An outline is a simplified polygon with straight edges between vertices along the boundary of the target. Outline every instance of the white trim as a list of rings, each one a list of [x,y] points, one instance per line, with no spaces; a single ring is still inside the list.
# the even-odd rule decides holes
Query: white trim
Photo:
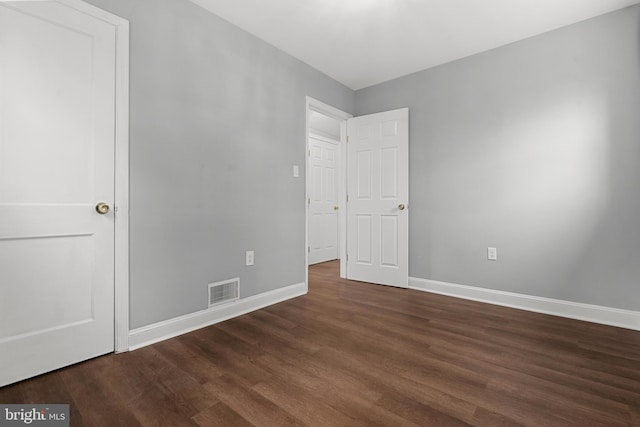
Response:
[[[299,283],[239,300],[233,302],[164,321],[132,330],[129,334],[129,345],[130,351],[149,345],[233,318],[280,302],[306,294],[307,290],[305,283]]]
[[[340,122],[340,139],[338,147],[339,156],[338,185],[339,198],[338,203],[340,207],[338,213],[340,268],[340,277],[346,278],[346,178],[346,157],[347,129],[346,122],[352,115],[311,97],[306,96],[306,127],[305,150],[305,242],[304,250],[305,254],[305,284],[308,290],[308,249],[309,245],[308,226],[308,213],[309,206],[307,202],[309,195],[309,158],[308,151],[310,146],[309,141],[310,137],[317,138],[317,136],[312,134],[309,122],[309,113],[312,111],[334,118]]]
[[[329,116],[338,120],[346,120],[354,116],[323,102],[308,96],[306,97],[308,109]]]
[[[81,0],[55,0],[59,3],[105,22],[114,26],[116,35],[116,71],[115,132],[115,183],[114,210],[116,215],[114,236],[115,242],[114,252],[115,256],[114,263],[115,274],[114,281],[114,315],[115,319],[114,344],[114,351],[119,352],[128,351],[129,321],[129,21]]]
[[[101,20],[105,22],[116,26],[124,24],[129,25],[128,21],[103,9],[88,3],[83,0],[55,0],[56,2]]]
[[[311,130],[309,133],[308,138],[317,140],[335,145],[339,145],[341,141],[334,139],[330,138],[316,134]]]
[[[574,319],[635,330],[640,331],[640,312],[560,300],[501,291],[418,278],[409,277],[409,288],[444,295],[519,309]]]
[[[129,345],[129,200],[129,22],[120,18],[116,28],[116,143],[115,158],[116,164],[115,187],[115,205],[118,209],[115,225],[115,298],[114,302],[115,318],[115,338],[114,343],[116,352],[128,351]]]
[[[348,210],[347,201],[347,146],[348,140],[347,127],[348,119],[353,117],[349,115],[350,117],[342,120],[340,124],[341,139],[341,143],[339,148],[340,152],[340,162],[341,160],[339,183],[339,205],[343,207],[338,211],[340,236],[339,234],[340,254],[340,277],[346,279],[348,274],[347,269],[347,237],[348,233],[347,222],[347,214]]]

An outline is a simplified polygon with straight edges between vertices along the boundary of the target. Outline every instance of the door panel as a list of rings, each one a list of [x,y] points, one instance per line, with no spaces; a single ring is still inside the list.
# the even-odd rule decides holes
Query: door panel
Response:
[[[338,204],[337,180],[338,164],[338,143],[309,136],[309,143],[309,181],[309,264],[313,264],[338,259],[338,212],[336,208]]]
[[[398,215],[381,215],[381,265],[391,267],[399,267],[398,260],[399,260],[398,245]]]
[[[369,150],[357,151],[357,164],[356,168],[357,172],[357,191],[356,196],[357,200],[372,200],[372,152]]]
[[[0,2],[0,280],[2,291],[0,302],[0,367],[0,386],[112,351],[114,346],[114,212],[99,216],[94,207],[99,201],[114,205],[115,61],[115,26],[57,2]]]
[[[381,160],[381,200],[398,200],[398,163],[397,148],[386,148],[380,150]]]
[[[347,277],[350,279],[402,287],[408,287],[408,181],[408,108],[353,118],[348,121],[349,142],[347,146],[348,180],[347,246],[348,250]]]

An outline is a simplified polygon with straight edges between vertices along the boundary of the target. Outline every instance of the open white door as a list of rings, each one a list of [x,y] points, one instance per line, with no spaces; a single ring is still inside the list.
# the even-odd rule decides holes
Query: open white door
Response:
[[[115,131],[116,37],[115,26],[58,1],[0,2],[0,386],[14,382],[103,354],[114,351],[114,147]]]
[[[332,141],[326,138],[309,136],[309,172],[308,176],[309,184],[308,212],[309,216],[309,250],[308,261],[309,265],[337,259],[339,255],[338,248],[338,175],[338,147],[339,141]]]
[[[354,280],[401,287],[408,287],[408,110],[404,108],[396,110],[352,118],[348,120],[347,168],[348,172],[347,183],[348,195],[347,210],[347,278]]]

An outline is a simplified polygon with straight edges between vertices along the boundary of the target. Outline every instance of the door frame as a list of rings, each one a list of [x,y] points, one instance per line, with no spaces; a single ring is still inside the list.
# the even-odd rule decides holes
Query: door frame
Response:
[[[115,27],[116,40],[115,77],[115,156],[114,203],[114,313],[114,352],[121,352],[128,351],[129,347],[129,22],[125,19],[85,2],[81,0],[54,0],[56,2],[101,20]]]
[[[347,269],[346,258],[346,246],[347,242],[346,237],[346,210],[347,206],[346,201],[346,154],[347,132],[347,121],[352,115],[311,97],[306,96],[305,133],[305,244],[304,248],[305,258],[305,286],[308,291],[308,270],[309,226],[308,216],[309,214],[309,159],[310,113],[313,111],[330,117],[339,121],[340,125],[340,139],[338,147],[339,158],[338,175],[338,204],[340,208],[338,214],[339,251],[340,257],[340,278],[346,278]]]

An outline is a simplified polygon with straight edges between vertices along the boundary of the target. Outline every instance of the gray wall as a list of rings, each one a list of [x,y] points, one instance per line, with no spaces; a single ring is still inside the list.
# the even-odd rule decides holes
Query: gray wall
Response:
[[[636,6],[356,92],[356,111],[358,115],[403,107],[410,107],[410,276],[632,310],[640,310],[640,7]],[[498,262],[486,261],[486,247],[498,247]]]
[[[130,219],[131,278],[130,287],[130,327],[135,328],[207,308],[207,283],[240,276],[241,296],[245,297],[305,281],[304,237],[305,96],[310,96],[349,112],[354,110],[354,92],[308,66],[185,0],[88,0],[93,4],[129,20],[131,25]],[[244,267],[245,252],[255,249],[255,267]],[[292,178],[292,167],[300,164],[302,178]]]

